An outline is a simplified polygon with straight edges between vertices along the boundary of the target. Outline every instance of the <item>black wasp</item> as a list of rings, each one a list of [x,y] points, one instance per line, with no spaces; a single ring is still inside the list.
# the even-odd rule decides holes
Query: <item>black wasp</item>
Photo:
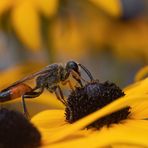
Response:
[[[84,70],[91,80],[93,80],[91,73],[86,69],[86,67],[79,63],[77,63],[73,61],[68,61],[64,67],[62,64],[52,64],[47,66],[39,71],[28,76],[22,79],[17,81],[11,85],[4,89],[0,92],[0,102],[4,102],[10,100],[15,99],[19,97],[23,97],[22,98],[23,109],[25,116],[28,116],[27,109],[25,103],[25,98],[35,98],[39,96],[43,93],[44,89],[47,89],[49,92],[57,94],[56,95],[58,100],[60,100],[64,105],[66,104],[66,100],[65,100],[61,89],[59,85],[59,83],[62,83],[64,85],[68,83],[71,88],[72,89],[70,80],[68,79],[70,75],[79,83],[81,87],[83,86],[81,80],[83,80],[80,73],[79,68],[81,68]],[[37,85],[33,88],[26,84],[24,83],[28,80],[34,79],[35,77],[36,84]]]

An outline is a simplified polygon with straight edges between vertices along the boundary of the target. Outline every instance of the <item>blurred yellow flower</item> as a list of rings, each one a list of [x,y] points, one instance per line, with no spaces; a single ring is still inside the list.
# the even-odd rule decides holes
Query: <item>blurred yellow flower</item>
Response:
[[[0,16],[1,16],[9,10],[10,10],[10,16],[14,29],[16,32],[16,33],[22,42],[28,47],[33,50],[37,50],[41,48],[42,43],[41,34],[40,21],[39,12],[41,13],[47,17],[49,17],[53,16],[56,12],[58,4],[58,0],[51,1],[47,0],[22,0],[24,1],[16,0],[3,0],[5,1],[0,1]]]
[[[49,34],[50,38],[49,39],[53,44],[53,48],[55,51],[58,60],[62,57],[70,58],[69,57],[75,58],[82,57],[86,55],[90,55],[97,52],[98,50],[97,54],[99,54],[101,50],[109,50],[119,59],[123,58],[124,59],[137,60],[141,59],[146,61],[148,54],[148,49],[147,51],[148,45],[147,41],[148,35],[147,18],[145,17],[130,18],[129,20],[125,20],[119,19],[124,15],[123,4],[121,0],[112,0],[108,2],[99,0],[89,0],[88,2],[74,1],[70,2],[75,6],[70,9],[69,2],[65,2],[64,5],[60,5],[60,9],[57,17],[53,20],[49,30]],[[113,15],[115,17],[109,17]],[[142,38],[139,37],[142,36]]]
[[[141,80],[148,75],[148,66],[144,66],[146,67],[141,68],[136,75],[134,79],[136,81],[140,81]]]
[[[42,147],[45,148],[51,147],[56,148],[80,147],[82,145],[87,148],[106,147],[112,146],[115,147],[119,147],[121,146],[126,147],[135,146],[140,147],[145,146],[143,147],[148,147],[148,143],[147,139],[148,135],[148,120],[144,120],[148,118],[148,89],[147,91],[148,83],[148,78],[127,87],[124,91],[126,95],[124,97],[120,98],[99,110],[79,120],[72,124],[67,123],[65,120],[64,110],[50,110],[44,111],[34,116],[31,120],[34,125],[39,129],[42,135]],[[128,106],[132,107],[131,108],[128,118],[119,123],[115,123],[108,127],[105,126],[99,130],[95,129],[85,129],[85,127],[97,120],[123,108]]]
[[[108,3],[108,1],[94,0],[88,0],[93,3],[97,6],[98,6],[102,9],[109,13],[111,15],[117,17],[121,16],[122,12],[121,8],[121,4],[119,0],[110,0]]]
[[[80,59],[80,57],[82,57],[86,55],[87,51],[87,47],[85,47],[85,38],[81,31],[81,28],[76,20],[77,19],[73,16],[70,16],[70,17],[65,20],[66,19],[58,18],[54,20],[51,26],[51,28],[49,28],[49,35],[53,36],[52,37],[53,47],[55,51],[57,59],[61,59],[65,57],[67,57],[73,59]]]
[[[39,0],[4,0],[0,2],[0,17],[2,17],[4,13],[11,16],[5,19],[10,19],[9,24],[10,26],[12,21],[13,28],[21,41],[23,43],[29,48],[36,51],[42,48],[47,48],[54,53],[55,59],[66,60],[70,57],[77,59],[86,55],[90,55],[92,53],[97,51],[93,50],[96,49],[100,54],[100,50],[109,49],[119,58],[138,59],[145,57],[146,61],[148,54],[147,48],[148,48],[147,40],[148,28],[147,21],[146,17],[132,18],[123,21],[117,18],[122,18],[125,12],[127,15],[130,11],[124,12],[129,9],[135,4],[131,5],[132,1],[128,6],[128,3],[121,0],[110,0],[109,2],[98,0],[79,1]],[[48,19],[41,19],[40,14]],[[135,7],[136,9],[138,7],[136,2]],[[53,19],[49,21],[52,16]],[[143,38],[139,38],[140,35]],[[43,29],[41,32],[41,27]]]

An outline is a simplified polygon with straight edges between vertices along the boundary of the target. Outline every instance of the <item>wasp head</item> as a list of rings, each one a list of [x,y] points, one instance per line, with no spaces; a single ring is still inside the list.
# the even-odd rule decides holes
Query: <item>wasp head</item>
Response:
[[[81,75],[79,71],[79,67],[77,63],[73,61],[68,61],[66,65],[67,77],[68,77],[71,72],[72,77],[80,84],[81,87],[82,85],[82,83],[80,79],[81,79]]]
[[[69,74],[71,71],[73,71],[80,75],[79,68],[77,63],[73,61],[68,61],[66,65],[66,69]]]

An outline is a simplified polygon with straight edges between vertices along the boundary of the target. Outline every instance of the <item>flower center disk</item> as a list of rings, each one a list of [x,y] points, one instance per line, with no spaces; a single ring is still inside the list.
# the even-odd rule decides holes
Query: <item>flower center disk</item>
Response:
[[[67,103],[65,111],[66,119],[69,123],[72,123],[100,109],[107,105],[113,101],[125,95],[123,91],[115,84],[107,81],[103,83],[100,83],[100,82],[96,80],[96,81],[88,83],[83,87],[77,87],[69,96],[67,100]],[[98,128],[98,129],[104,126],[104,125],[109,126],[114,123],[118,123],[122,120],[127,119],[128,116],[130,112],[130,107],[126,107],[116,112],[110,114],[106,116],[99,119],[88,126],[88,128],[93,127]]]

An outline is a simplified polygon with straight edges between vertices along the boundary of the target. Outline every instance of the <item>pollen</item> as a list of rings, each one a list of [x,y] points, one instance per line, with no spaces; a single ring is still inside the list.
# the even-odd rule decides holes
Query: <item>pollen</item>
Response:
[[[5,148],[11,148],[9,147],[16,148],[35,148],[39,147],[41,138],[41,136],[38,130],[33,125],[33,124],[28,121],[21,113],[15,111],[4,109],[6,108],[2,108],[1,110],[0,108],[0,147]]]
[[[110,103],[115,100],[125,95],[123,91],[115,84],[111,82],[107,81],[103,83],[101,83],[97,80],[87,84],[83,87],[77,87],[69,96],[67,100],[67,103],[65,111],[66,119],[69,123],[72,123],[102,108]],[[118,123],[123,120],[127,118],[130,113],[130,107],[126,107],[116,112],[110,114],[94,122],[88,126],[88,128],[93,127],[100,129],[101,127],[105,126],[109,127],[110,125],[114,123]]]

